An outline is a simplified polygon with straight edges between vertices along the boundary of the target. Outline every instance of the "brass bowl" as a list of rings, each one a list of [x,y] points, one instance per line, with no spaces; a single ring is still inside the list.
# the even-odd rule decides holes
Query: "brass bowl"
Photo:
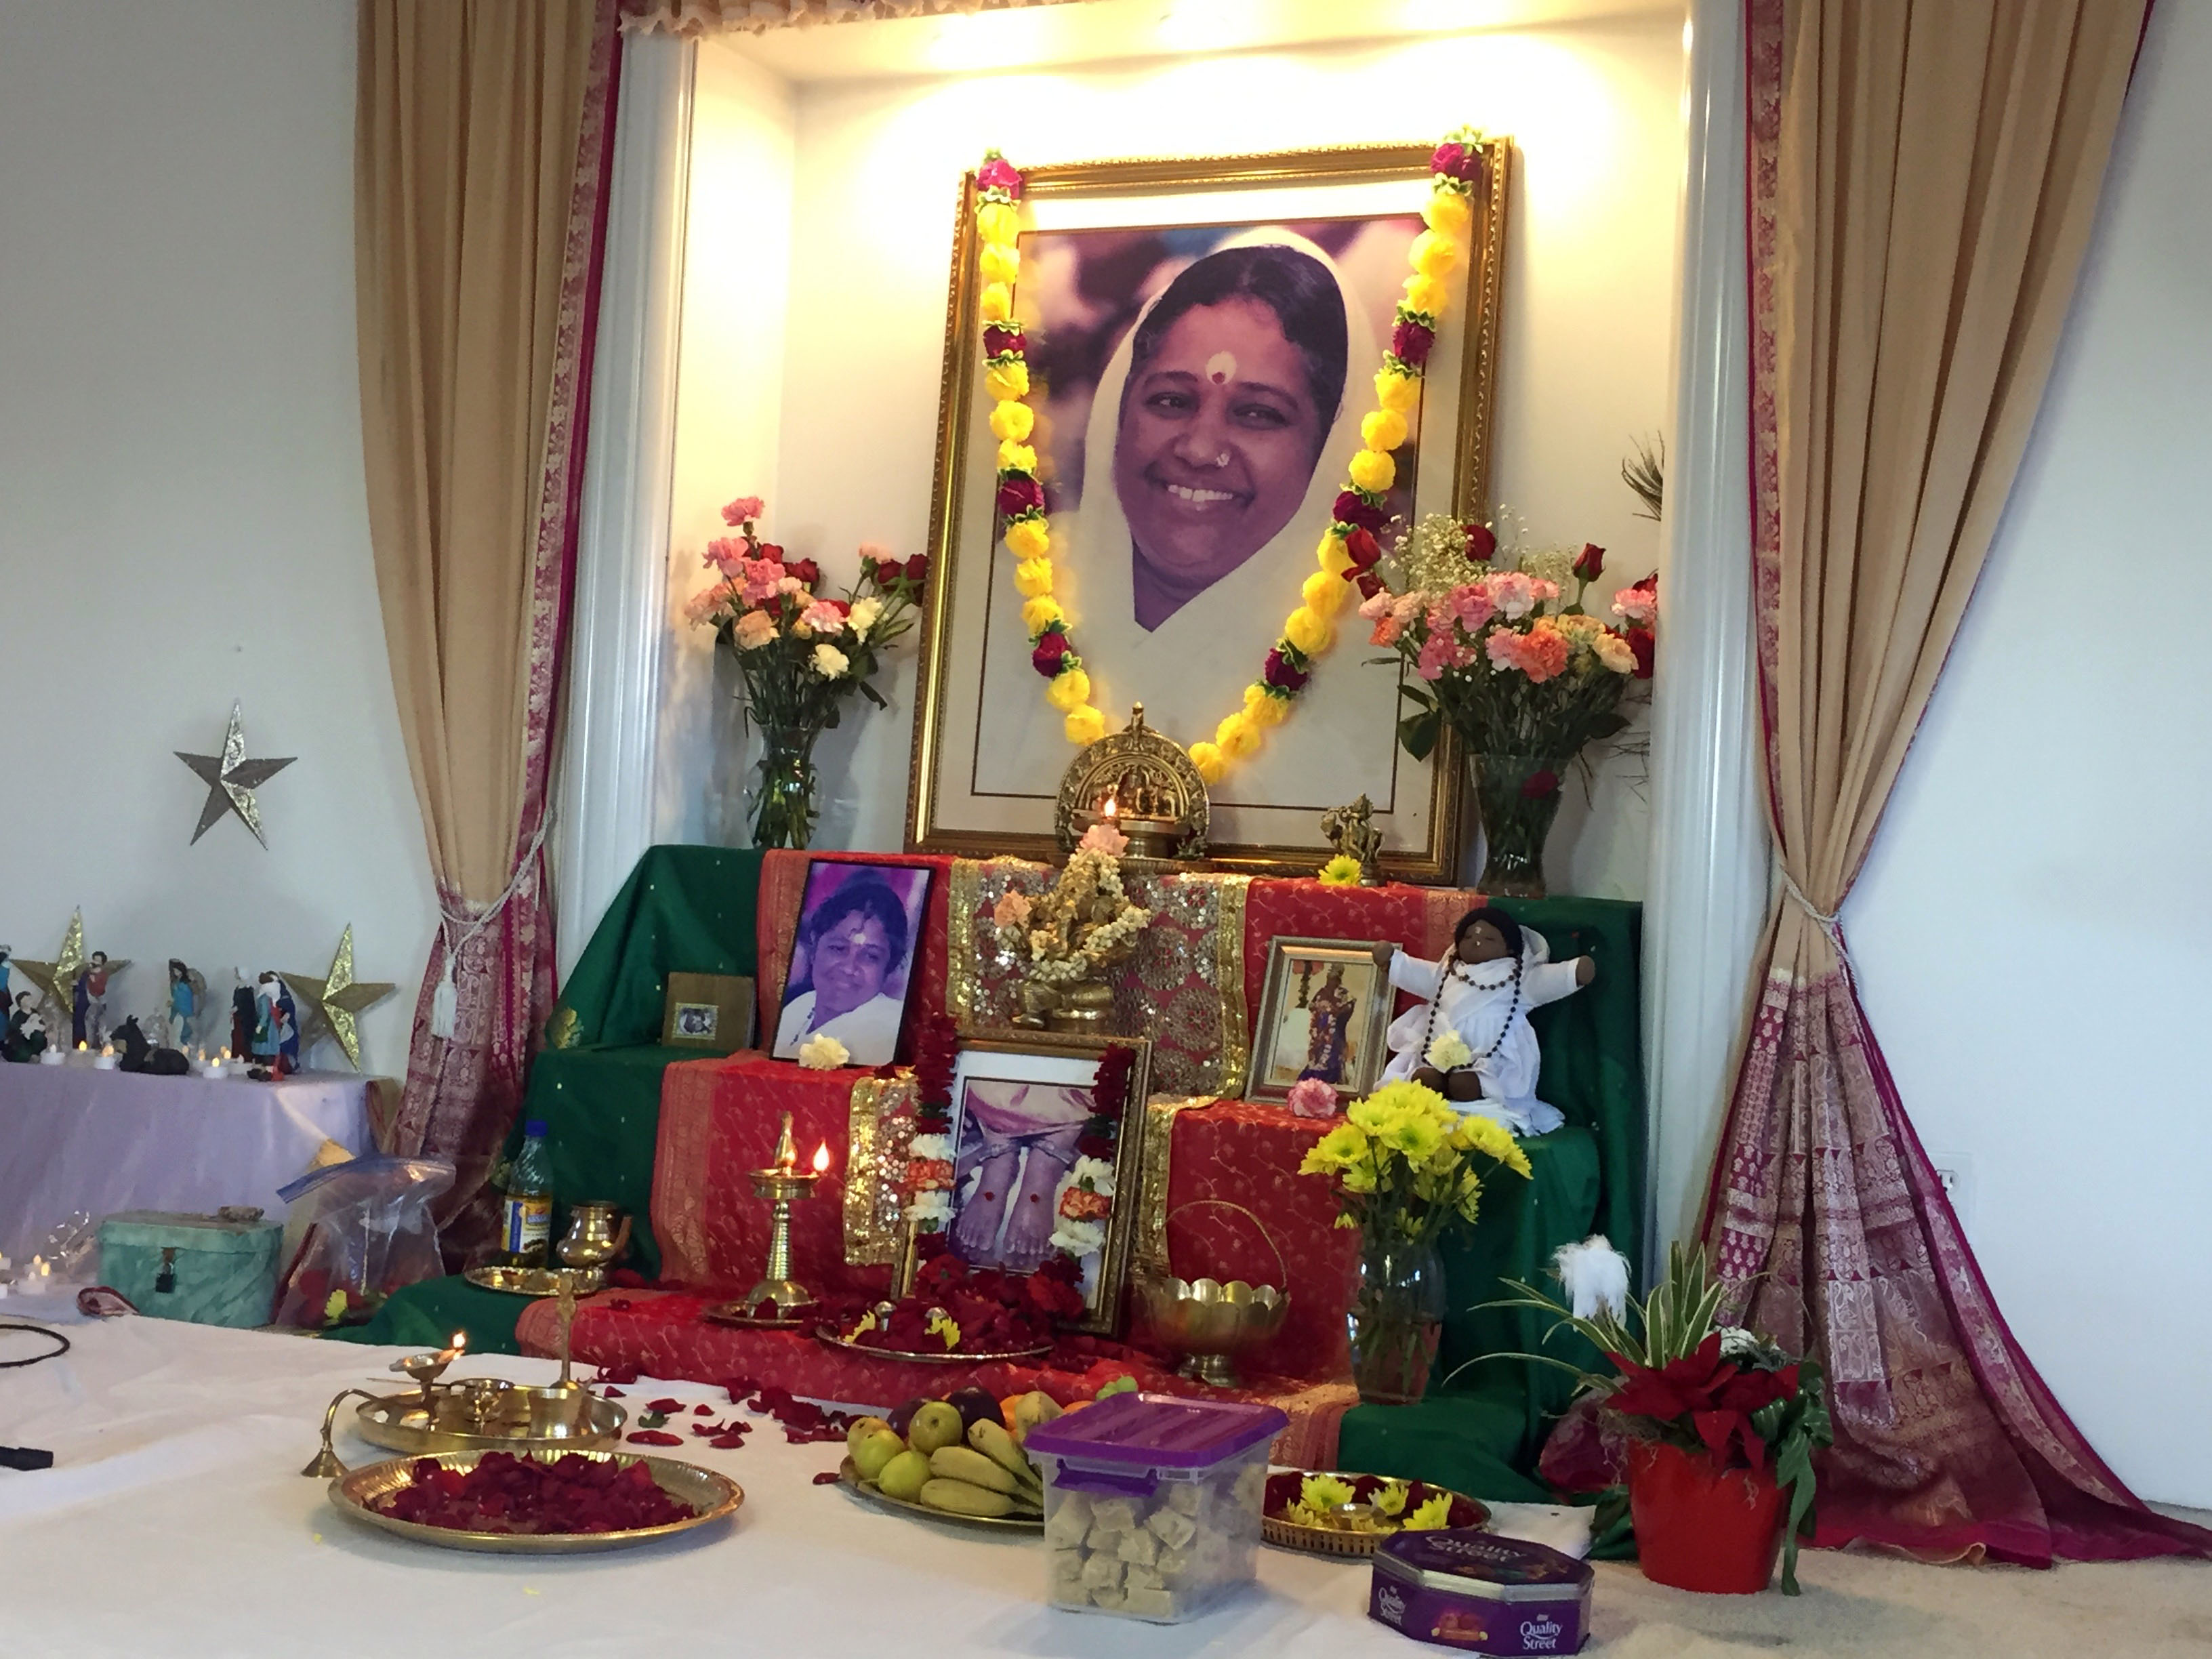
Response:
[[[415,1458],[397,1458],[366,1467],[331,1480],[327,1490],[331,1504],[349,1519],[423,1544],[467,1551],[530,1554],[581,1553],[634,1547],[727,1519],[744,1501],[742,1488],[719,1473],[676,1460],[601,1450],[567,1450],[536,1456],[576,1455],[627,1466],[642,1462],[665,1492],[696,1511],[690,1518],[661,1526],[605,1533],[526,1534],[464,1531],[403,1521],[371,1507],[373,1500],[410,1485]],[[465,1471],[473,1468],[484,1451],[446,1454],[433,1460],[441,1467]]]
[[[1144,1322],[1158,1341],[1188,1356],[1182,1372],[1216,1386],[1238,1387],[1234,1357],[1271,1339],[1280,1328],[1290,1303],[1288,1292],[1270,1285],[1253,1285],[1238,1279],[1224,1285],[1209,1278],[1189,1282],[1172,1276],[1146,1276],[1138,1281],[1138,1295]]]
[[[431,1410],[426,1413],[420,1396],[413,1392],[366,1399],[356,1407],[356,1432],[369,1443],[389,1450],[416,1455],[476,1450],[586,1449],[609,1445],[619,1438],[628,1414],[623,1407],[580,1388],[515,1387],[500,1391],[480,1419],[456,1387],[434,1387]]]

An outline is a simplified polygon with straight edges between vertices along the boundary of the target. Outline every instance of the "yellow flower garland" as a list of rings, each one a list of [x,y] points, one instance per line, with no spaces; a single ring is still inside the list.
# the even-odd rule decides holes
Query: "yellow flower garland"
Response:
[[[1335,518],[1317,547],[1318,572],[1308,577],[1260,678],[1246,688],[1243,708],[1221,720],[1210,739],[1189,745],[1190,758],[1208,784],[1220,781],[1231,762],[1257,752],[1266,731],[1286,719],[1316,659],[1330,649],[1353,581],[1375,562],[1372,529],[1382,522],[1384,495],[1396,480],[1394,451],[1405,443],[1430,349],[1449,299],[1444,278],[1459,263],[1473,220],[1473,195],[1484,176],[1480,134],[1464,128],[1449,136],[1431,157],[1431,191],[1421,211],[1427,228],[1414,239],[1391,343],[1375,380],[1376,407],[1360,422],[1362,448],[1351,458]],[[1014,575],[1036,667],[1048,680],[1047,697],[1071,743],[1087,744],[1104,734],[1104,714],[1090,702],[1092,684],[1068,633],[1069,619],[1053,595],[1054,541],[1032,447],[1035,414],[1024,401],[1031,391],[1023,332],[1013,322],[1013,286],[1018,278],[1019,173],[992,149],[976,174],[981,315],[985,329],[984,389],[994,403],[989,428],[998,441],[999,510],[1006,544],[1018,561]]]

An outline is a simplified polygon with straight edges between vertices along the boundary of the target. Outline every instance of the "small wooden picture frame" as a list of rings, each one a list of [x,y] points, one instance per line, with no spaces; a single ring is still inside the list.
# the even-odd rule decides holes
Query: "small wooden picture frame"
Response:
[[[755,980],[748,976],[672,971],[667,976],[661,1042],[664,1046],[693,1049],[704,1053],[726,1054],[749,1047],[752,1043],[756,1000]]]
[[[1389,1056],[1383,1043],[1394,1000],[1386,970],[1375,961],[1376,944],[1370,942],[1278,937],[1270,940],[1267,973],[1252,1045],[1248,1098],[1282,1101],[1294,1082],[1310,1074],[1329,1083],[1344,1100],[1371,1093]]]

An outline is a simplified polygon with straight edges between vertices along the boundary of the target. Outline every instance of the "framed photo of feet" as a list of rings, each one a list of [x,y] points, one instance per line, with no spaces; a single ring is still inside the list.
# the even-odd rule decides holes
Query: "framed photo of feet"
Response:
[[[1124,1282],[1138,1214],[1151,1043],[1147,1039],[1024,1033],[963,1043],[955,1073],[951,1134],[953,1170],[948,1229],[951,1250],[973,1265],[1021,1274],[1072,1262],[1086,1312],[1073,1329],[1112,1335],[1119,1325]]]

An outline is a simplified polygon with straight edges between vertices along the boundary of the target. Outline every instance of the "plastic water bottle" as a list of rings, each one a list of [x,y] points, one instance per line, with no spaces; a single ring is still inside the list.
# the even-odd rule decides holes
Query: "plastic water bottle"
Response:
[[[546,1144],[546,1126],[542,1120],[527,1121],[522,1148],[514,1162],[502,1212],[501,1246],[514,1266],[543,1267],[547,1260],[552,1218],[553,1195],[550,1154]]]

